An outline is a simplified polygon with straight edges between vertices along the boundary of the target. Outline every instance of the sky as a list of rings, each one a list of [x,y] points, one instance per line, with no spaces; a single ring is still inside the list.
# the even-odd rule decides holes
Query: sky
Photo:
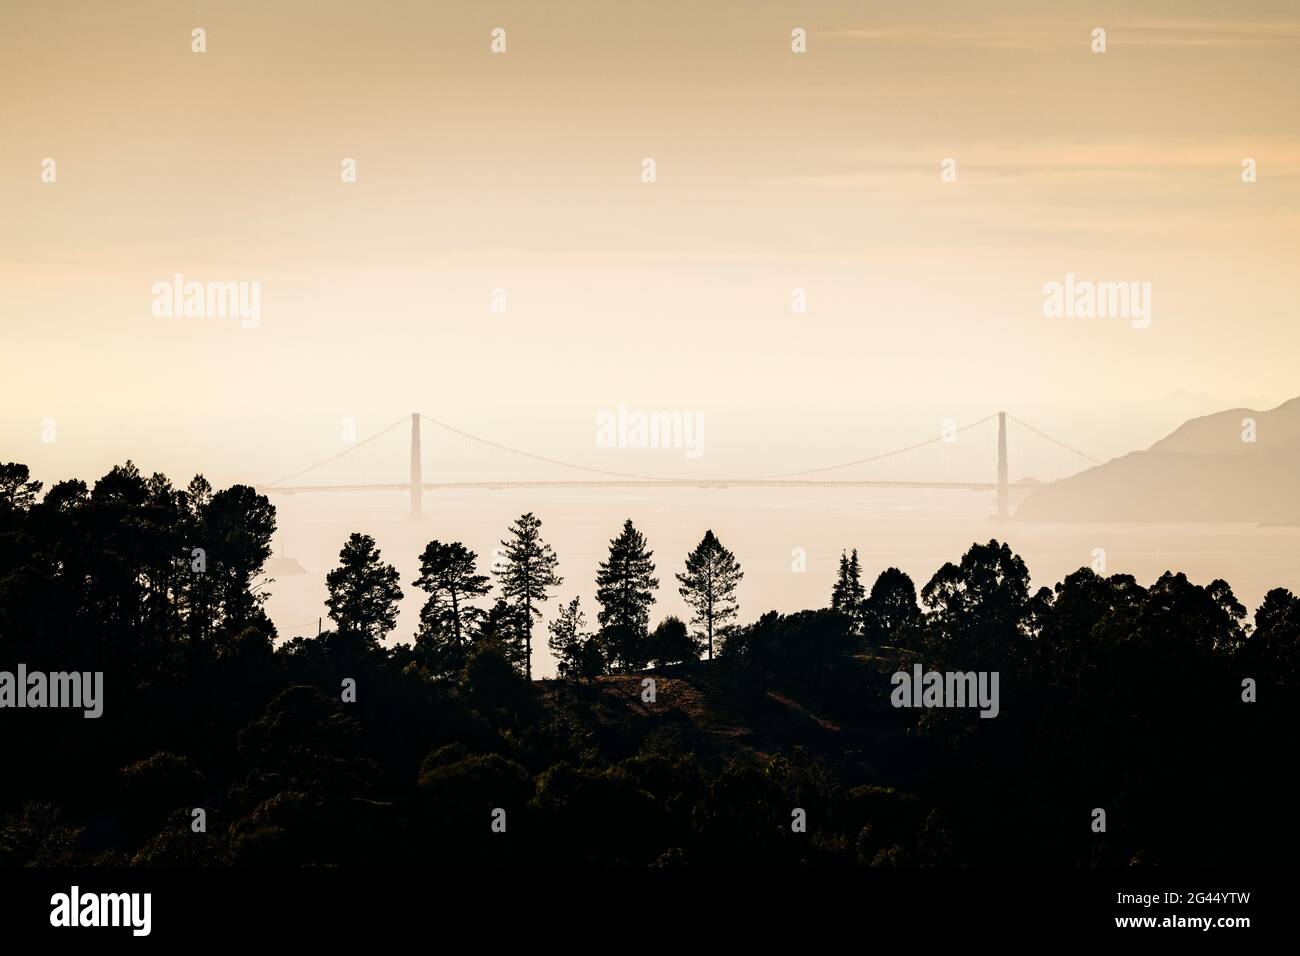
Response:
[[[1300,6],[1278,2],[657,2],[223,2],[0,3],[0,458],[27,462],[40,478],[93,477],[126,458],[181,479],[201,469],[217,482],[267,482],[347,448],[350,421],[361,438],[416,410],[504,444],[593,467],[672,476],[756,475],[862,458],[1006,410],[1101,459],[1151,444],[1187,417],[1237,405],[1268,408],[1296,395],[1296,258],[1300,208]],[[706,416],[706,452],[600,446],[595,418],[619,407]],[[228,317],[159,317],[153,288],[179,273],[188,281],[258,283],[261,309],[255,328]],[[1045,283],[1082,280],[1150,284],[1150,320],[1044,316]],[[490,458],[431,440],[426,479],[564,477],[540,461]],[[350,456],[321,478],[400,482],[406,475],[400,442],[382,461]],[[1023,448],[1012,472],[1052,477],[1068,467],[1056,450]],[[931,458],[908,467],[926,477],[948,467]],[[806,31],[806,53],[792,50],[793,30]],[[1244,159],[1255,160],[1256,182],[1242,182]],[[495,28],[505,30],[506,51],[491,51]]]

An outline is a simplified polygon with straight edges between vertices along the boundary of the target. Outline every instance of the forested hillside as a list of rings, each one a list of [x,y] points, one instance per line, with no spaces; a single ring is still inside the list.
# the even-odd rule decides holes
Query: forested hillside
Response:
[[[7,772],[0,774],[0,865],[567,863],[634,866],[757,863],[904,866],[1029,862],[1063,866],[1290,861],[1297,847],[1291,760],[1300,700],[1300,599],[1278,588],[1251,615],[1222,580],[1200,586],[1171,571],[1150,585],[1081,568],[1051,589],[1031,590],[1026,566],[1004,542],[978,543],[919,587],[895,568],[864,585],[856,555],[844,557],[824,608],[783,615],[734,604],[743,561],[708,532],[672,579],[695,613],[689,622],[650,616],[666,563],[628,521],[598,571],[599,605],[591,628],[578,602],[561,600],[545,632],[565,671],[560,680],[528,681],[529,661],[543,635],[538,608],[563,588],[537,517],[527,514],[506,531],[507,565],[481,575],[475,554],[456,542],[430,542],[417,582],[400,582],[366,535],[351,536],[329,581],[332,630],[283,642],[262,610],[275,509],[247,486],[215,491],[199,477],[182,490],[127,463],[92,485],[69,480],[44,491],[20,465],[0,465],[0,672],[10,675],[0,717]],[[969,707],[896,707],[895,674],[926,671],[998,674],[997,716]],[[103,673],[100,717],[60,707],[15,682],[20,664],[26,673]],[[396,594],[407,585],[429,594],[417,635],[393,635]]]

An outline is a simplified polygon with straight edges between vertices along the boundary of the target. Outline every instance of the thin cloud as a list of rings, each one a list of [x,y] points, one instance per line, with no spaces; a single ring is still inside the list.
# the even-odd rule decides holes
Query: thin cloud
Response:
[[[886,27],[858,28],[830,31],[831,39],[912,45],[922,47],[956,47],[1044,52],[1079,47],[1081,32],[1085,39],[1093,26],[1104,25],[1111,44],[1126,43],[1130,45],[1187,48],[1282,46],[1300,41],[1300,21],[1245,21],[1187,20],[1172,18],[1148,18],[1137,20],[1112,20],[1107,24],[1061,23],[1051,28],[1035,25],[1030,32],[1018,32],[1005,26],[982,25],[961,29],[938,30],[922,27]]]

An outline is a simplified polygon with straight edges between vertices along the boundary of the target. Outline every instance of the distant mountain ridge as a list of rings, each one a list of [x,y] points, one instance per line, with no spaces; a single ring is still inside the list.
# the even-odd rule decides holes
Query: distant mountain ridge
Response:
[[[1021,521],[1225,521],[1273,524],[1300,524],[1300,396],[1266,412],[1238,407],[1190,420],[1146,450],[1134,452],[1041,488],[1023,501],[1014,516]]]

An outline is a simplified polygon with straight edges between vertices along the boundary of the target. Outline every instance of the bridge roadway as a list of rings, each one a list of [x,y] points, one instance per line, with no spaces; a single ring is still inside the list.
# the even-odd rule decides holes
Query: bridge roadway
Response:
[[[997,482],[948,482],[810,479],[703,479],[693,480],[671,479],[630,479],[617,481],[585,480],[424,482],[419,485],[422,490],[498,490],[502,489],[651,488],[683,487],[698,488],[755,487],[826,488],[891,488],[942,489],[972,491],[996,491],[999,486]],[[260,486],[255,490],[264,494],[286,494],[324,492],[349,492],[410,491],[410,482],[395,483],[322,486]],[[1039,485],[1034,481],[1022,481],[1007,485],[1010,490],[1031,490]]]

